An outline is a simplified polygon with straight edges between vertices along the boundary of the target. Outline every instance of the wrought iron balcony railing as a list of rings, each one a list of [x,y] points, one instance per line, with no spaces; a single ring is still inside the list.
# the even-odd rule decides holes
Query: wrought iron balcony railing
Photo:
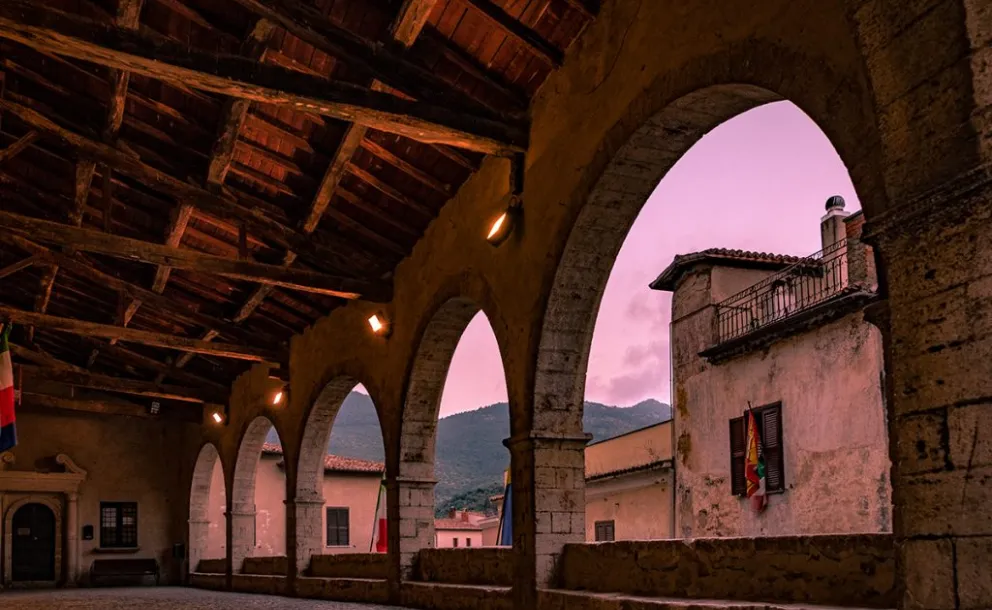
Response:
[[[802,259],[783,270],[717,304],[717,320],[718,342],[723,343],[748,334],[768,325],[785,319],[826,301],[851,287],[847,241],[843,240],[832,246]]]

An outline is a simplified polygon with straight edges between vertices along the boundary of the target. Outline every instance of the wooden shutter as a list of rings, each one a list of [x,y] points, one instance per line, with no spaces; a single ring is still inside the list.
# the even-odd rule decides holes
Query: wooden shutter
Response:
[[[782,436],[781,403],[762,407],[759,414],[763,444],[766,469],[766,492],[784,491],[784,464],[782,446]]]
[[[745,435],[745,421],[743,417],[739,417],[730,420],[730,424],[729,428],[730,436],[731,474],[732,495],[746,495],[745,460],[746,456]]]

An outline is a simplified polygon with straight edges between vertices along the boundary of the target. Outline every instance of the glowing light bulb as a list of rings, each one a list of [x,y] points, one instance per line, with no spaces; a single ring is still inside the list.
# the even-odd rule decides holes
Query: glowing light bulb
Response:
[[[368,322],[373,332],[378,333],[384,328],[384,325],[377,315],[374,314],[368,318]]]
[[[214,412],[212,415],[213,420],[218,424],[222,423],[223,419],[222,415],[218,412]]]
[[[507,218],[507,212],[502,213],[493,224],[487,236],[487,239],[490,240],[496,235],[498,234],[503,225]]]
[[[281,391],[279,391],[273,396],[272,403],[273,405],[277,405],[281,403],[285,394]]]

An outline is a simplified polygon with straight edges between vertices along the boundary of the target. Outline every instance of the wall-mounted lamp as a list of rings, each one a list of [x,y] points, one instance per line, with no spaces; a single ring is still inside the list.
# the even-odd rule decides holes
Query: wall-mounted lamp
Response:
[[[276,406],[282,403],[284,398],[284,391],[278,389],[273,395],[271,401],[272,405]]]
[[[500,214],[491,224],[486,239],[492,246],[497,247],[507,240],[512,233],[517,223],[522,212],[522,208],[518,199],[514,197],[505,211]]]
[[[388,337],[391,333],[391,325],[382,313],[377,313],[370,316],[367,321],[373,333],[379,336]]]
[[[216,411],[214,412],[213,412],[211,417],[216,424],[222,424],[224,421],[224,417],[220,412]]]

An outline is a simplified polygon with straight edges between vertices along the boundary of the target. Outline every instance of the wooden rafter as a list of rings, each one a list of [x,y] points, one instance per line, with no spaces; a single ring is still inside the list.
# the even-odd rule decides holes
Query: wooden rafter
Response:
[[[325,274],[318,272],[232,259],[206,254],[191,250],[172,248],[162,245],[0,211],[0,223],[6,230],[18,232],[35,240],[62,246],[71,246],[80,251],[98,253],[154,265],[164,265],[197,272],[216,274],[237,279],[341,298],[379,301],[388,300],[391,291],[388,286],[374,282]]]
[[[101,343],[98,339],[86,338],[85,340],[92,345],[99,348],[108,355],[121,361],[132,367],[157,373],[163,378],[169,378],[199,387],[225,391],[230,390],[225,385],[198,375],[176,368],[172,365],[155,359],[118,345],[109,345]]]
[[[77,372],[37,366],[15,365],[26,381],[40,381],[60,383],[76,387],[100,390],[133,395],[197,403],[221,403],[227,400],[226,394],[183,386],[171,385],[96,374],[88,372]]]
[[[258,362],[281,362],[286,359],[285,354],[262,348],[232,344],[210,343],[191,338],[161,333],[101,324],[18,309],[0,304],[0,315],[22,324],[29,324],[42,328],[90,337],[115,338],[124,342],[130,342],[176,350],[191,351],[221,357]]]
[[[18,345],[13,343],[9,343],[9,348],[14,356],[27,361],[44,367],[48,369],[63,372],[68,372],[87,373],[85,369],[58,359],[45,352],[36,349],[32,349]]]
[[[25,150],[36,140],[38,139],[39,135],[36,131],[30,131],[13,143],[0,151],[0,164],[12,159]]]
[[[64,128],[30,108],[5,100],[0,100],[0,109],[7,111],[43,133],[57,138],[64,144],[73,148],[81,155],[93,158],[136,180],[163,192],[237,226],[244,223],[251,232],[277,245],[306,255],[311,261],[323,261],[335,253],[320,244],[311,237],[294,230],[266,216],[264,212],[243,206],[232,197],[214,194],[200,187],[176,178],[140,161],[136,156],[90,139]]]
[[[485,17],[489,22],[528,47],[533,53],[552,66],[556,68],[561,66],[564,58],[563,52],[546,41],[519,21],[508,14],[498,6],[489,0],[459,0],[477,11],[481,15]]]
[[[145,418],[158,418],[144,406],[121,400],[95,399],[79,399],[32,392],[22,392],[20,407],[29,412],[39,410],[73,411],[98,415],[127,416]],[[162,417],[170,419],[178,419],[192,423],[200,423],[202,419],[202,411],[199,407],[194,411],[190,412],[176,413],[171,409],[164,411]]]
[[[392,95],[372,91],[344,83],[322,79],[239,57],[210,53],[188,48],[147,32],[132,32],[51,9],[43,9],[23,0],[8,0],[0,5],[0,35],[34,48],[137,73],[164,81],[219,94],[310,111],[342,120],[355,122],[422,141],[448,144],[487,153],[504,155],[524,150],[527,136],[522,122],[517,124],[452,110],[443,106],[407,101]]]
[[[0,279],[2,279],[28,268],[42,260],[39,256],[33,255],[2,268],[0,268]]]

